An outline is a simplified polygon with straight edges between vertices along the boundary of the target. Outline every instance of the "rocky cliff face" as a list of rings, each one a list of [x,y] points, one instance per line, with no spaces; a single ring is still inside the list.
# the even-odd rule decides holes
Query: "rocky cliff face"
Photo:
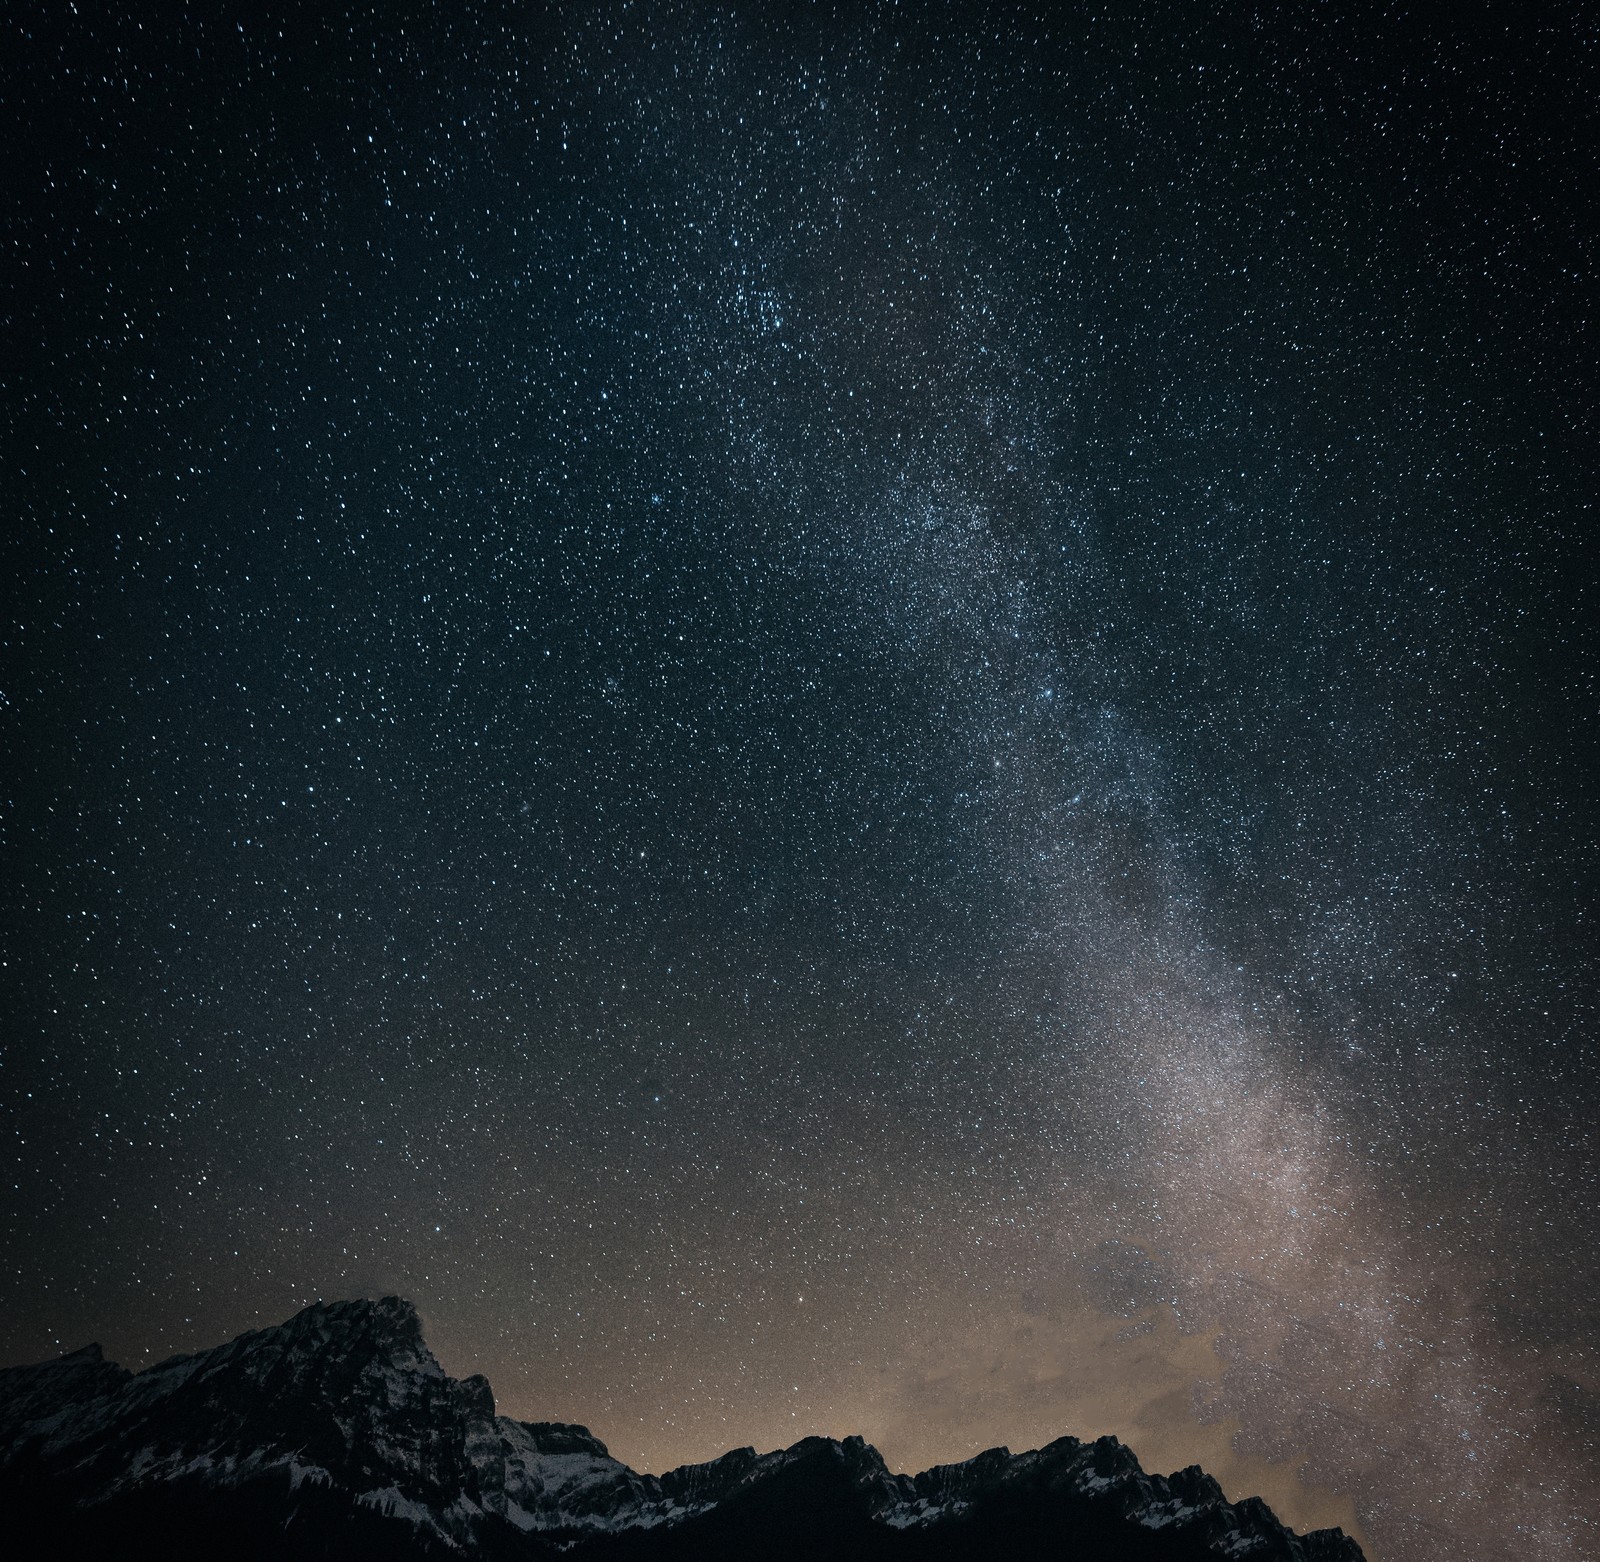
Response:
[[[656,1477],[629,1470],[583,1427],[498,1417],[486,1379],[450,1379],[428,1351],[414,1307],[399,1298],[313,1305],[284,1324],[130,1375],[92,1346],[53,1362],[0,1371],[0,1498],[9,1532],[39,1555],[132,1558],[230,1552],[237,1558],[596,1558],[1052,1556],[1181,1562],[1219,1557],[1308,1562],[1360,1562],[1360,1548],[1336,1530],[1296,1536],[1255,1499],[1231,1505],[1197,1467],[1166,1478],[1145,1474],[1130,1451],[1109,1437],[1087,1445],[1069,1437],[1016,1456],[1001,1448],[914,1476],[895,1475],[862,1439],[811,1439],[763,1456],[748,1448]]]

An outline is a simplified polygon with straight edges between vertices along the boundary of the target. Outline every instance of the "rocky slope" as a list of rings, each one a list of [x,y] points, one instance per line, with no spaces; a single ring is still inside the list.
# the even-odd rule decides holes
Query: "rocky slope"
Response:
[[[1015,1456],[1002,1448],[915,1476],[895,1475],[862,1439],[810,1439],[764,1456],[746,1448],[656,1477],[629,1470],[583,1427],[501,1418],[484,1378],[450,1379],[430,1354],[411,1304],[389,1299],[313,1305],[285,1323],[132,1375],[89,1347],[53,1362],[0,1371],[0,1499],[16,1556],[136,1558],[229,1554],[233,1560],[307,1558],[612,1559],[1038,1557],[1163,1562],[1239,1557],[1270,1562],[1359,1562],[1361,1550],[1338,1530],[1295,1536],[1257,1499],[1232,1504],[1198,1467],[1167,1477],[1146,1475],[1131,1452],[1110,1437],[1087,1445],[1069,1437]]]

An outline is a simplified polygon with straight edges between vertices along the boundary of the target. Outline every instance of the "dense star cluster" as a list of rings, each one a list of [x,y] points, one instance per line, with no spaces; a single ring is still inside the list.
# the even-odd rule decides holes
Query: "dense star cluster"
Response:
[[[358,9],[18,7],[4,19],[4,746],[3,1361],[33,1360],[96,1338],[133,1366],[281,1318],[315,1297],[411,1295],[447,1368],[488,1374],[508,1414],[585,1422],[642,1469],[823,1433],[865,1433],[899,1470],[1069,1434],[1123,1436],[1153,1470],[1198,1462],[1302,1528],[1339,1522],[1386,1560],[1580,1557],[1597,1543],[1594,805],[1593,29],[1490,4],[1432,24],[1421,13],[906,5],[468,5]]]

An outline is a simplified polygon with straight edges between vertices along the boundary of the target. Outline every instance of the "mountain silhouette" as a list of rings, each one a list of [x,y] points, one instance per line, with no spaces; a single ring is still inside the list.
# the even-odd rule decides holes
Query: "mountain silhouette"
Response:
[[[253,1562],[467,1559],[514,1562],[560,1557],[575,1562],[720,1562],[724,1559],[1049,1559],[1053,1562],[1177,1562],[1224,1558],[1268,1562],[1362,1562],[1360,1547],[1336,1528],[1297,1536],[1257,1498],[1233,1502],[1196,1466],[1166,1477],[1146,1475],[1131,1451],[1109,1436],[1088,1444],[1069,1437],[1017,1455],[1000,1448],[913,1476],[894,1474],[864,1440],[811,1437],[767,1455],[745,1448],[655,1477],[630,1470],[583,1426],[499,1417],[486,1379],[448,1377],[428,1350],[414,1306],[391,1298],[313,1304],[283,1324],[130,1374],[92,1345],[51,1362],[0,1371],[0,1497],[11,1556],[136,1562],[194,1556]]]

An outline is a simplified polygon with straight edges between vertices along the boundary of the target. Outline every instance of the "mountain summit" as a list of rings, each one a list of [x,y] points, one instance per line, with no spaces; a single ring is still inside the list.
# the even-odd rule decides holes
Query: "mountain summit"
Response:
[[[454,1558],[525,1562],[560,1556],[580,1562],[718,1562],[721,1558],[840,1559],[997,1557],[1170,1562],[1249,1558],[1267,1562],[1362,1562],[1359,1546],[1336,1529],[1296,1536],[1257,1498],[1232,1504],[1197,1466],[1168,1477],[1146,1475],[1131,1451],[1110,1437],[1086,1444],[1069,1437],[1015,1456],[1003,1448],[914,1476],[890,1474],[878,1452],[860,1439],[811,1438],[765,1456],[747,1448],[655,1477],[630,1470],[584,1427],[499,1417],[485,1378],[451,1379],[428,1351],[414,1306],[395,1297],[312,1305],[283,1324],[129,1374],[92,1345],[51,1362],[0,1371],[0,1494],[5,1532],[24,1541],[11,1555],[127,1559],[228,1554],[232,1562]]]

